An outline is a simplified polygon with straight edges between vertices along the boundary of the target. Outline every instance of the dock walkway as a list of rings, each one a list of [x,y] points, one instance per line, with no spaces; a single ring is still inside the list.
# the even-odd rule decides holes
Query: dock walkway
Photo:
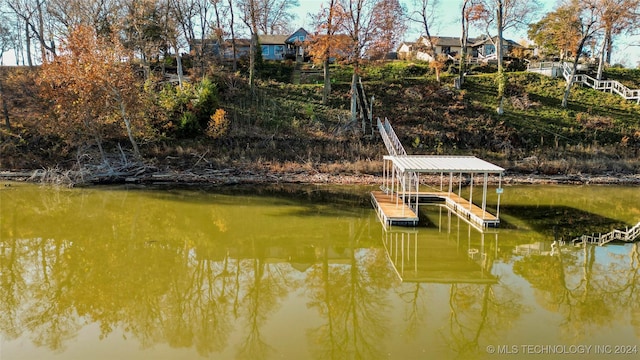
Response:
[[[421,203],[430,202],[429,199],[444,200],[448,208],[463,216],[468,220],[482,227],[494,227],[499,225],[499,219],[495,216],[487,211],[465,199],[455,193],[441,192],[419,192],[418,194]]]
[[[389,195],[382,191],[372,191],[371,193],[373,205],[377,211],[378,216],[385,226],[391,225],[410,226],[417,226],[419,219],[417,215],[407,204],[402,201],[402,199],[394,195]]]

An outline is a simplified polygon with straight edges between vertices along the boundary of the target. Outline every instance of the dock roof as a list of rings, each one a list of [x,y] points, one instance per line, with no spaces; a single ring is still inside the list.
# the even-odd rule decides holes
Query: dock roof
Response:
[[[405,156],[384,156],[385,160],[392,161],[395,166],[402,172],[437,173],[444,172],[461,173],[502,173],[505,169],[474,156],[447,156],[425,155],[407,155]]]

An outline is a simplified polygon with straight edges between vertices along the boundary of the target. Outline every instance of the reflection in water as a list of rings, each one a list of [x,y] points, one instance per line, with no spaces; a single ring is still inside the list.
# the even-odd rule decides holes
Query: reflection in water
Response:
[[[640,298],[639,293],[640,259],[637,242],[624,248],[618,245],[612,245],[608,248],[585,246],[571,249],[566,247],[552,256],[526,256],[514,262],[514,272],[524,277],[531,283],[539,303],[546,309],[560,314],[562,318],[560,325],[561,336],[564,340],[573,342],[586,337],[597,335],[602,327],[606,327],[613,322],[626,322],[630,313],[631,317],[630,325],[634,328],[636,337],[640,337]]]
[[[640,338],[640,256],[637,244],[569,247],[548,255],[553,231],[536,224],[531,232],[519,213],[503,213],[514,227],[490,232],[481,231],[440,207],[427,207],[424,212],[426,228],[384,230],[370,208],[362,206],[368,190],[360,197],[342,193],[334,204],[326,189],[308,188],[289,197],[263,190],[260,195],[229,195],[198,190],[55,189],[22,185],[0,190],[0,359],[52,358],[62,353],[65,359],[104,358],[180,358],[267,359],[276,358],[329,359],[484,358],[487,345],[603,343],[633,344]],[[629,223],[639,209],[630,205],[628,214],[617,208],[614,220]],[[524,245],[538,242],[538,251],[522,251]],[[570,209],[572,204],[555,204]]]
[[[480,343],[494,343],[510,328],[510,324],[518,320],[523,308],[519,294],[499,281],[491,272],[498,253],[498,234],[496,230],[478,228],[457,215],[446,207],[438,206],[425,212],[431,215],[429,222],[437,226],[437,231],[430,231],[427,236],[419,236],[425,232],[414,229],[400,228],[383,229],[383,242],[390,261],[399,277],[403,282],[401,297],[409,304],[407,328],[407,333],[416,333],[418,326],[423,326],[428,306],[425,300],[431,283],[447,284],[448,289],[448,320],[438,329],[443,343],[459,358],[477,357],[481,350]]]

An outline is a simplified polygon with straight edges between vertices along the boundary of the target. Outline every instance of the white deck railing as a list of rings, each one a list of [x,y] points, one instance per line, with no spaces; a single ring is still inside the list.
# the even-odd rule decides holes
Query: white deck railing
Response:
[[[625,231],[616,229],[608,233],[595,235],[583,235],[572,240],[574,244],[586,243],[589,244],[596,244],[601,246],[613,241],[634,242],[640,235],[640,222],[633,227],[629,229],[623,230]]]
[[[603,91],[607,91],[618,94],[627,100],[635,100],[640,105],[640,89],[631,89],[616,80],[598,80],[585,74],[575,74],[573,78],[574,83],[578,83],[583,84],[597,90]],[[563,76],[568,82],[570,78],[572,70],[572,65],[566,62],[563,65]]]
[[[407,155],[406,151],[400,141],[387,118],[385,118],[383,122],[379,117],[377,120],[378,129],[389,154],[393,156],[405,156]],[[419,182],[417,173],[413,172],[408,173],[408,178],[405,178],[401,172],[394,166],[393,171],[398,179],[405,179],[399,183],[402,185],[402,196],[404,200],[405,194],[418,193]],[[409,200],[409,207],[417,213],[417,201],[415,205]],[[385,193],[390,189],[384,189]]]

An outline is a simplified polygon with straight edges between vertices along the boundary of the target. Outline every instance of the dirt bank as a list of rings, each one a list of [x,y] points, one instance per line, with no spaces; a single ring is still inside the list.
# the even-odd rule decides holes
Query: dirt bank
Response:
[[[160,170],[152,168],[139,168],[126,172],[103,174],[94,174],[52,169],[46,170],[41,169],[30,171],[0,171],[0,181],[20,181],[67,185],[72,186],[86,186],[106,184],[171,184],[182,185],[193,184],[220,185],[218,186],[241,184],[325,184],[348,185],[376,185],[382,183],[382,177],[378,175],[364,174],[332,174],[313,171],[275,172],[267,170],[227,169],[218,170],[196,171]],[[507,171],[502,179],[502,184],[510,185],[523,184],[566,184],[589,185],[627,185],[640,186],[640,174],[630,175],[591,175],[587,174],[571,175],[557,175],[549,176],[529,174],[514,174]],[[429,184],[439,184],[440,176],[422,175],[421,182]],[[498,178],[492,178],[490,182],[496,182]]]

